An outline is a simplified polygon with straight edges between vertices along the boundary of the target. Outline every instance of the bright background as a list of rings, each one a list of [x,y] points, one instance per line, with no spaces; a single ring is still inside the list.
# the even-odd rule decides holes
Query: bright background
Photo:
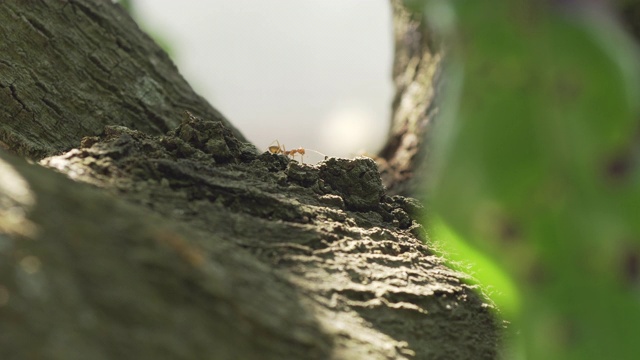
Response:
[[[393,56],[393,47],[390,5],[388,0],[212,0],[206,1],[134,0],[133,12],[143,26],[168,43],[177,66],[196,91],[220,111],[251,141],[261,149],[266,149],[276,138],[289,149],[300,146],[334,156],[351,157],[363,151],[374,153],[380,148],[388,130],[392,95],[391,67]],[[312,162],[320,159],[309,157]]]

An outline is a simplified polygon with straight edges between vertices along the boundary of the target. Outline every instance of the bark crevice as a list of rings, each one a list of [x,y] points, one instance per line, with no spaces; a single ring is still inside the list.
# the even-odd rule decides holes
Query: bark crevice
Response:
[[[408,359],[495,359],[500,330],[490,304],[465,282],[466,276],[451,270],[429,250],[426,234],[416,219],[423,210],[417,201],[386,193],[374,161],[367,158],[345,159],[329,158],[317,164],[301,164],[285,156],[256,150],[215,110],[191,90],[162,51],[144,35],[118,5],[100,0],[42,2],[28,8],[17,1],[0,2],[0,28],[14,35],[0,47],[0,75],[0,100],[5,106],[0,118],[0,202],[0,296],[0,358],[93,359],[134,358],[175,359]],[[53,37],[44,38],[35,27],[20,20],[19,14],[41,21]],[[48,154],[37,166],[6,152],[39,159]],[[87,51],[99,43],[105,50]]]

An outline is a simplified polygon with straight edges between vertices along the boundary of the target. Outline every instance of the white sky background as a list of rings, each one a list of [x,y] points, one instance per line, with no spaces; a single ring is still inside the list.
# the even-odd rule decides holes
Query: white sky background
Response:
[[[351,157],[363,149],[373,154],[380,148],[388,130],[392,95],[391,67],[392,59],[392,30],[389,0],[182,0],[134,0],[134,12],[144,25],[168,41],[173,51],[174,60],[183,75],[195,90],[226,116],[248,139],[261,149],[266,149],[276,138],[289,149],[300,146],[334,156]],[[314,162],[322,158],[304,157]]]

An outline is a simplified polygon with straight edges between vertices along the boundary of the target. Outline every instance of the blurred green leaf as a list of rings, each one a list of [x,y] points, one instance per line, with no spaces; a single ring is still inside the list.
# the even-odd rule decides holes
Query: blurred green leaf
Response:
[[[118,2],[129,14],[138,24],[138,26],[144,30],[156,43],[161,48],[171,57],[175,57],[175,52],[173,48],[172,44],[162,32],[152,28],[141,19],[136,9],[135,2],[134,0],[118,0]]]
[[[133,5],[132,0],[118,0],[118,2],[127,12],[132,13],[133,9]]]
[[[606,14],[579,7],[560,7],[548,2],[517,0],[454,1],[432,0],[452,7],[457,24],[450,50],[448,97],[435,134],[432,198],[436,213],[457,233],[495,262],[495,269],[506,269],[521,291],[522,307],[517,319],[529,359],[634,359],[640,355],[640,342],[633,340],[640,329],[640,178],[638,155],[638,87],[640,83],[635,46]],[[482,281],[497,283],[496,274]],[[503,299],[495,301],[501,306],[512,306]]]
[[[425,6],[426,5],[424,0],[403,0],[403,3],[406,8],[411,11],[416,12],[418,13],[422,11]]]
[[[498,307],[502,316],[508,319],[513,319],[520,310],[520,299],[516,285],[497,264],[466,242],[437,216],[429,220],[430,237],[434,243],[436,251],[447,260],[449,266],[472,276],[470,283],[480,285],[483,289],[483,293],[488,294]],[[473,263],[468,261],[473,258]]]

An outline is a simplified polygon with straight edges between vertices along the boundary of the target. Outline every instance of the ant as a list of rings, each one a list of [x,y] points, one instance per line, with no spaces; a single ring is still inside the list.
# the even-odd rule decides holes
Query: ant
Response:
[[[301,158],[301,162],[304,163],[303,157],[307,151],[301,147],[294,149],[290,150],[286,150],[285,146],[280,144],[278,140],[275,140],[276,145],[270,145],[267,150],[272,154],[280,154],[294,158],[296,154],[299,154]],[[326,155],[319,152],[311,149],[306,150],[312,151],[321,155],[324,156],[325,160],[328,159]]]

